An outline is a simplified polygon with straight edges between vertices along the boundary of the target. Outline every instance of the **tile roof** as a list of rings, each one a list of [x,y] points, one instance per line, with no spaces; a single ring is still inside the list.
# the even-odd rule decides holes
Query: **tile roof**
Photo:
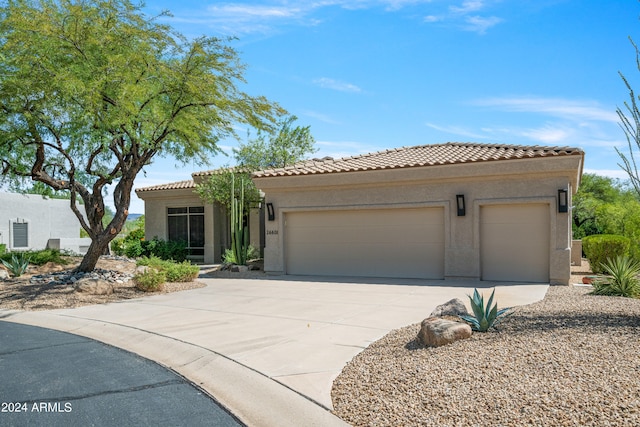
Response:
[[[252,172],[248,169],[235,166],[237,167],[225,167],[217,169],[197,172],[192,173],[192,177],[194,177],[218,175],[229,172],[236,173],[248,173]]]
[[[529,158],[566,156],[573,155],[585,155],[580,148],[541,146],[530,146],[466,143],[454,143],[450,143],[399,148],[339,159],[328,158],[308,160],[283,168],[260,171],[253,174],[255,178],[348,172],[443,165]]]
[[[181,181],[175,182],[146,187],[135,189],[136,193],[151,191],[164,190],[187,189],[195,189],[195,182],[192,180]]]

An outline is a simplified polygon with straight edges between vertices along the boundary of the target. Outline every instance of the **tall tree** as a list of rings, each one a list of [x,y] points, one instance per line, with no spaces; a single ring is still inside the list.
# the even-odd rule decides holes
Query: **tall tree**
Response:
[[[155,19],[145,16],[141,9],[127,0],[8,0],[0,6],[0,153],[3,178],[15,181],[25,177],[45,184],[57,191],[68,190],[72,209],[92,242],[78,270],[91,271],[111,240],[120,232],[127,217],[133,183],[138,173],[158,155],[170,155],[181,161],[198,161],[205,165],[208,156],[218,151],[217,142],[222,138],[234,135],[233,125],[243,123],[261,129],[268,129],[283,111],[263,97],[252,97],[239,90],[244,70],[236,52],[222,39],[204,37],[189,41]],[[115,215],[105,227],[102,222],[105,212],[104,194],[105,186],[114,183]],[[85,202],[79,207],[77,203],[79,198]]]
[[[245,143],[241,143],[237,149],[233,149],[234,156],[238,165],[243,168],[253,171],[274,168],[282,168],[300,161],[317,151],[315,147],[315,140],[310,131],[310,126],[303,127],[299,126],[293,127],[293,123],[297,120],[297,116],[289,116],[280,122],[278,131],[274,134],[268,134],[262,131],[258,131],[257,139],[250,139]]]
[[[196,190],[202,200],[208,203],[217,202],[229,209],[232,202],[230,190],[232,186],[232,180],[235,180],[235,198],[239,197],[241,189],[244,193],[244,197],[249,205],[257,203],[260,199],[259,191],[251,180],[251,173],[258,170],[284,167],[300,161],[316,151],[315,140],[311,134],[309,126],[303,127],[297,126],[293,127],[293,123],[298,119],[294,116],[290,116],[278,122],[278,127],[276,133],[259,130],[257,137],[239,145],[237,149],[233,149],[234,156],[237,166],[232,168],[224,168],[214,173],[205,181],[198,185]]]

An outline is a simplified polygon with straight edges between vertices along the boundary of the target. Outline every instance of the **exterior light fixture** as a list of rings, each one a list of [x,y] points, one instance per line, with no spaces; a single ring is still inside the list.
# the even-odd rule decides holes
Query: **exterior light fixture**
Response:
[[[460,194],[458,194],[457,196],[456,194],[457,212],[457,216],[465,216],[466,212],[465,205],[465,200],[464,195]]]
[[[274,221],[275,219],[275,215],[273,203],[266,203],[267,211],[268,221]]]
[[[558,212],[561,213],[567,213],[568,211],[568,193],[566,189],[559,189],[558,192]]]

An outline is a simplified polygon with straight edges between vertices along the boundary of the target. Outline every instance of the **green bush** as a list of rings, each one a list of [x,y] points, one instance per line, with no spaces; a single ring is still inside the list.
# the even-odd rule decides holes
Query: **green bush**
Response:
[[[587,236],[582,239],[582,244],[585,255],[589,261],[591,268],[594,273],[603,273],[603,265],[607,260],[615,258],[619,256],[624,256],[628,255],[630,246],[630,239],[623,236],[602,234]]]
[[[164,284],[167,280],[164,272],[151,268],[148,269],[148,270],[142,273],[136,274],[133,279],[137,289],[147,292],[160,291],[164,289]]]
[[[133,240],[125,242],[124,247],[124,255],[130,258],[137,258],[145,255],[145,251],[143,247],[143,241],[137,240]]]
[[[4,255],[6,251],[6,244],[0,244],[0,256]]]
[[[137,260],[137,264],[161,271],[164,273],[168,282],[189,282],[194,280],[199,274],[199,267],[196,265],[192,265],[189,261],[185,261],[178,263],[167,260],[163,260],[155,256],[143,257]]]
[[[143,248],[145,248],[144,256],[155,256],[165,260],[172,260],[178,262],[182,262],[186,260],[188,254],[187,243],[183,241],[175,242],[177,241],[164,241],[155,237],[152,240],[143,242]]]
[[[29,252],[30,263],[37,265],[43,265],[49,262],[65,265],[69,262],[62,257],[62,255],[60,251],[56,249],[43,249],[45,250],[33,251]]]
[[[28,257],[31,264],[38,265],[43,265],[49,262],[64,265],[68,264],[68,261],[62,257],[62,253],[57,249],[45,249],[41,250],[34,251],[14,252],[10,252],[0,255],[0,259],[6,261],[10,261],[13,254],[18,253],[23,254]]]
[[[111,241],[110,246],[112,252],[116,255],[120,256],[124,256],[125,255],[124,251],[125,239],[123,238],[115,238],[115,239]]]
[[[164,241],[155,237],[151,240],[144,240],[131,238],[127,237],[114,239],[111,243],[111,249],[114,254],[131,258],[147,257],[154,256],[166,260],[172,260],[181,262],[187,259],[188,251],[186,242]]]
[[[640,281],[638,277],[640,274],[640,262],[635,261],[627,256],[619,256],[608,260],[601,265],[606,276],[593,282],[594,289],[593,293],[597,295],[621,296],[624,297],[637,298],[640,294]]]

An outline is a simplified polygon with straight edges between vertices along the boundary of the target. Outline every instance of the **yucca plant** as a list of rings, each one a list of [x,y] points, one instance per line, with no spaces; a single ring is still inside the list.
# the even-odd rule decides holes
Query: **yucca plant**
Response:
[[[601,266],[605,276],[594,281],[593,282],[594,289],[593,293],[597,295],[619,296],[635,298],[640,297],[640,281],[638,277],[640,274],[640,263],[632,259],[628,256],[624,255],[608,259]]]
[[[11,258],[9,261],[1,260],[3,264],[9,271],[14,277],[19,277],[27,271],[29,264],[29,258],[26,254],[22,253],[13,253]]]
[[[497,303],[492,306],[495,290],[494,289],[485,307],[483,296],[479,294],[478,290],[474,289],[473,297],[469,296],[471,306],[474,316],[466,315],[458,316],[467,322],[471,325],[472,330],[480,332],[486,332],[491,328],[495,326],[498,322],[511,308],[497,309]]]

